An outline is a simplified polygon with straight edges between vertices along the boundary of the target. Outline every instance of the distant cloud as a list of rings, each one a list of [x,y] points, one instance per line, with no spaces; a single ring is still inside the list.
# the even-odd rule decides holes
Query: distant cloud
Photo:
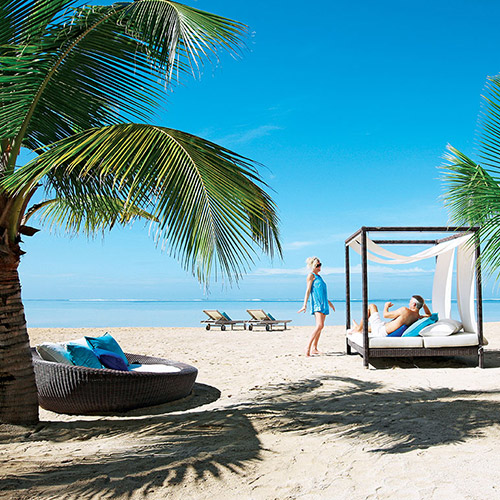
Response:
[[[214,141],[221,144],[229,144],[233,145],[240,144],[245,144],[251,142],[256,139],[262,137],[269,135],[272,132],[276,130],[281,130],[281,127],[276,126],[272,125],[261,125],[261,126],[248,130],[239,133],[231,134]]]
[[[284,244],[283,247],[284,250],[296,250],[315,245],[318,243],[315,241],[294,241],[296,242],[292,242]]]
[[[418,267],[406,268],[396,268],[384,266],[369,266],[369,273],[382,274],[415,275],[413,274],[433,273],[433,270],[428,270]],[[299,268],[260,268],[251,273],[252,275],[263,276],[272,276],[283,275],[294,276],[299,275],[304,276],[309,272],[306,266]],[[344,267],[329,267],[327,266],[322,269],[322,275],[345,274],[345,270]],[[350,270],[352,274],[361,274],[361,265],[359,265],[353,266]]]
[[[251,275],[264,276],[288,275],[305,275],[307,272],[307,267],[290,269],[270,268],[260,268],[255,270]]]
[[[305,241],[295,241],[283,244],[283,249],[291,251],[300,250],[307,247],[316,246],[320,246],[326,244],[337,242],[343,242],[351,235],[348,233],[336,233],[327,235],[323,238],[317,240]]]

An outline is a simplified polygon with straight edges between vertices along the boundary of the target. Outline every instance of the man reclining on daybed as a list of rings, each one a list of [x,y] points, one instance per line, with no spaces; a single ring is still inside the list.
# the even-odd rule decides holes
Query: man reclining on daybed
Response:
[[[388,311],[394,304],[391,302],[386,302],[384,308],[383,317],[392,320],[386,323],[381,319],[376,304],[370,304],[368,310],[368,317],[370,337],[384,337],[396,333],[400,336],[406,329],[418,320],[422,318],[431,316],[431,312],[422,297],[418,295],[413,295],[410,300],[408,307],[401,307],[394,311]],[[363,320],[358,324],[353,320],[354,327],[347,333],[363,332]],[[421,315],[419,310],[423,307],[425,314]]]

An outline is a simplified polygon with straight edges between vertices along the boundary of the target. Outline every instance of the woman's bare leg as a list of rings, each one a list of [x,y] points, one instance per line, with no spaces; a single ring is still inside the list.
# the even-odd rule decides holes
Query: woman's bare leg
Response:
[[[311,335],[306,351],[306,356],[310,356],[312,354],[319,354],[318,348],[317,350],[319,338],[324,327],[325,315],[319,312],[315,312],[316,326]]]

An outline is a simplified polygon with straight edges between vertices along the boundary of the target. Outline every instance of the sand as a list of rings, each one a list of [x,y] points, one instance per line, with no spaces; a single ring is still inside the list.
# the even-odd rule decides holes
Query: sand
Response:
[[[236,499],[473,499],[500,498],[500,387],[500,323],[488,323],[484,332],[490,343],[486,351],[484,371],[476,367],[477,359],[457,358],[377,361],[376,367],[364,368],[360,356],[345,356],[343,328],[326,326],[319,346],[326,354],[308,358],[303,353],[311,328],[296,326],[285,332],[206,331],[202,328],[30,329],[32,346],[44,340],[60,341],[109,331],[127,351],[164,357],[192,364],[200,370],[192,396],[177,402],[110,417],[68,416],[41,410],[41,425],[31,430],[13,426],[0,426],[0,498],[19,499]]]

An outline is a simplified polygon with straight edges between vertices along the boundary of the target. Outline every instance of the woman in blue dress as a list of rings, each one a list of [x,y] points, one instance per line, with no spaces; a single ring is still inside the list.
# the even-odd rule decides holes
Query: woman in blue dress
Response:
[[[308,267],[311,271],[307,277],[307,287],[303,306],[298,312],[305,312],[307,308],[307,303],[310,296],[311,300],[311,314],[315,315],[316,323],[316,327],[311,336],[306,351],[306,356],[310,356],[316,354],[320,354],[318,347],[318,342],[323,329],[326,316],[329,312],[330,306],[335,313],[335,307],[328,299],[326,282],[319,275],[322,265],[320,261],[317,257],[309,257],[306,261]]]

